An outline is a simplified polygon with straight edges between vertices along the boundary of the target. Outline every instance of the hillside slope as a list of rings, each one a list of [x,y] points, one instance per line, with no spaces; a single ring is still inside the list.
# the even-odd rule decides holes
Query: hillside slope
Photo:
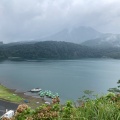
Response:
[[[95,39],[89,40],[86,41],[81,44],[82,45],[88,46],[91,47],[102,47],[100,48],[107,47],[120,47],[120,34],[105,34],[100,37]]]
[[[81,43],[85,41],[90,39],[94,39],[99,37],[103,34],[90,27],[80,26],[80,27],[68,29],[64,29],[52,35],[42,38],[41,40],[48,40],[59,41],[63,41],[77,43]]]

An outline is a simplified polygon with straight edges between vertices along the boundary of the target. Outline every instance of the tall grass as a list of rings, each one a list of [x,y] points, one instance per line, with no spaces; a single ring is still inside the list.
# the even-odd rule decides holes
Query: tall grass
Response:
[[[65,105],[60,105],[58,101],[59,101],[58,98],[55,98],[56,100],[57,101],[50,105],[44,105],[40,106],[34,110],[30,109],[27,105],[20,105],[16,111],[15,116],[11,119],[14,120],[120,120],[120,94],[116,94],[110,93],[108,95],[100,97],[96,97],[94,100],[92,99],[83,100],[81,104],[80,105],[76,107],[71,101],[67,101]]]

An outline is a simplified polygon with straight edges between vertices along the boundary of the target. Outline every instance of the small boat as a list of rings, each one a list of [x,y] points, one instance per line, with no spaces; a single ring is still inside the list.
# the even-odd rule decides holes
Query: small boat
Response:
[[[37,88],[33,88],[35,89],[31,89],[30,92],[39,92],[43,89]]]
[[[47,102],[46,100],[45,104],[50,105],[50,102]]]

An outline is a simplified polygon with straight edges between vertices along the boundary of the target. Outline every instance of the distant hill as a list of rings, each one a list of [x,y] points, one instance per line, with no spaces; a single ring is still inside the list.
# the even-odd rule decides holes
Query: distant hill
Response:
[[[49,41],[47,40],[60,41],[70,42],[77,43],[81,43],[87,40],[92,39],[99,38],[102,34],[103,36],[103,34],[90,27],[80,26],[80,27],[68,29],[61,30],[61,31],[49,36],[43,38],[40,40],[45,40]]]
[[[0,41],[0,45],[3,45],[3,43],[4,42]]]
[[[9,44],[5,45],[0,48],[0,54],[2,58],[4,58],[3,57],[8,59],[9,58],[16,59],[20,58],[20,60],[25,59],[31,60],[48,59],[77,59],[84,58],[101,57],[95,53],[93,49],[83,46],[81,46],[81,45],[68,42],[48,41],[44,41],[42,42],[38,42],[29,44],[29,41],[28,43],[20,44]]]
[[[68,42],[56,41],[45,41],[41,42],[27,42],[20,44],[15,43],[5,44],[0,46],[0,60],[6,60],[6,59],[18,61],[27,60],[32,60],[55,59],[74,59],[91,58],[113,58],[120,59],[120,47],[103,47],[105,48],[97,47],[93,47],[81,46],[83,45]]]
[[[91,47],[97,47],[101,48],[112,47],[120,47],[120,34],[105,34],[100,37],[95,39],[89,40],[86,41],[81,44],[82,45],[88,46]]]

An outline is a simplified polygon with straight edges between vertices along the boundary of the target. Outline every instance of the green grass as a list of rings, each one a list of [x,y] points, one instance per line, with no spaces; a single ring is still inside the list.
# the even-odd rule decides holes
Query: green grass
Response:
[[[0,99],[7,100],[8,101],[20,103],[18,102],[22,101],[22,98],[15,94],[14,94],[11,92],[5,87],[1,85],[0,86]]]

